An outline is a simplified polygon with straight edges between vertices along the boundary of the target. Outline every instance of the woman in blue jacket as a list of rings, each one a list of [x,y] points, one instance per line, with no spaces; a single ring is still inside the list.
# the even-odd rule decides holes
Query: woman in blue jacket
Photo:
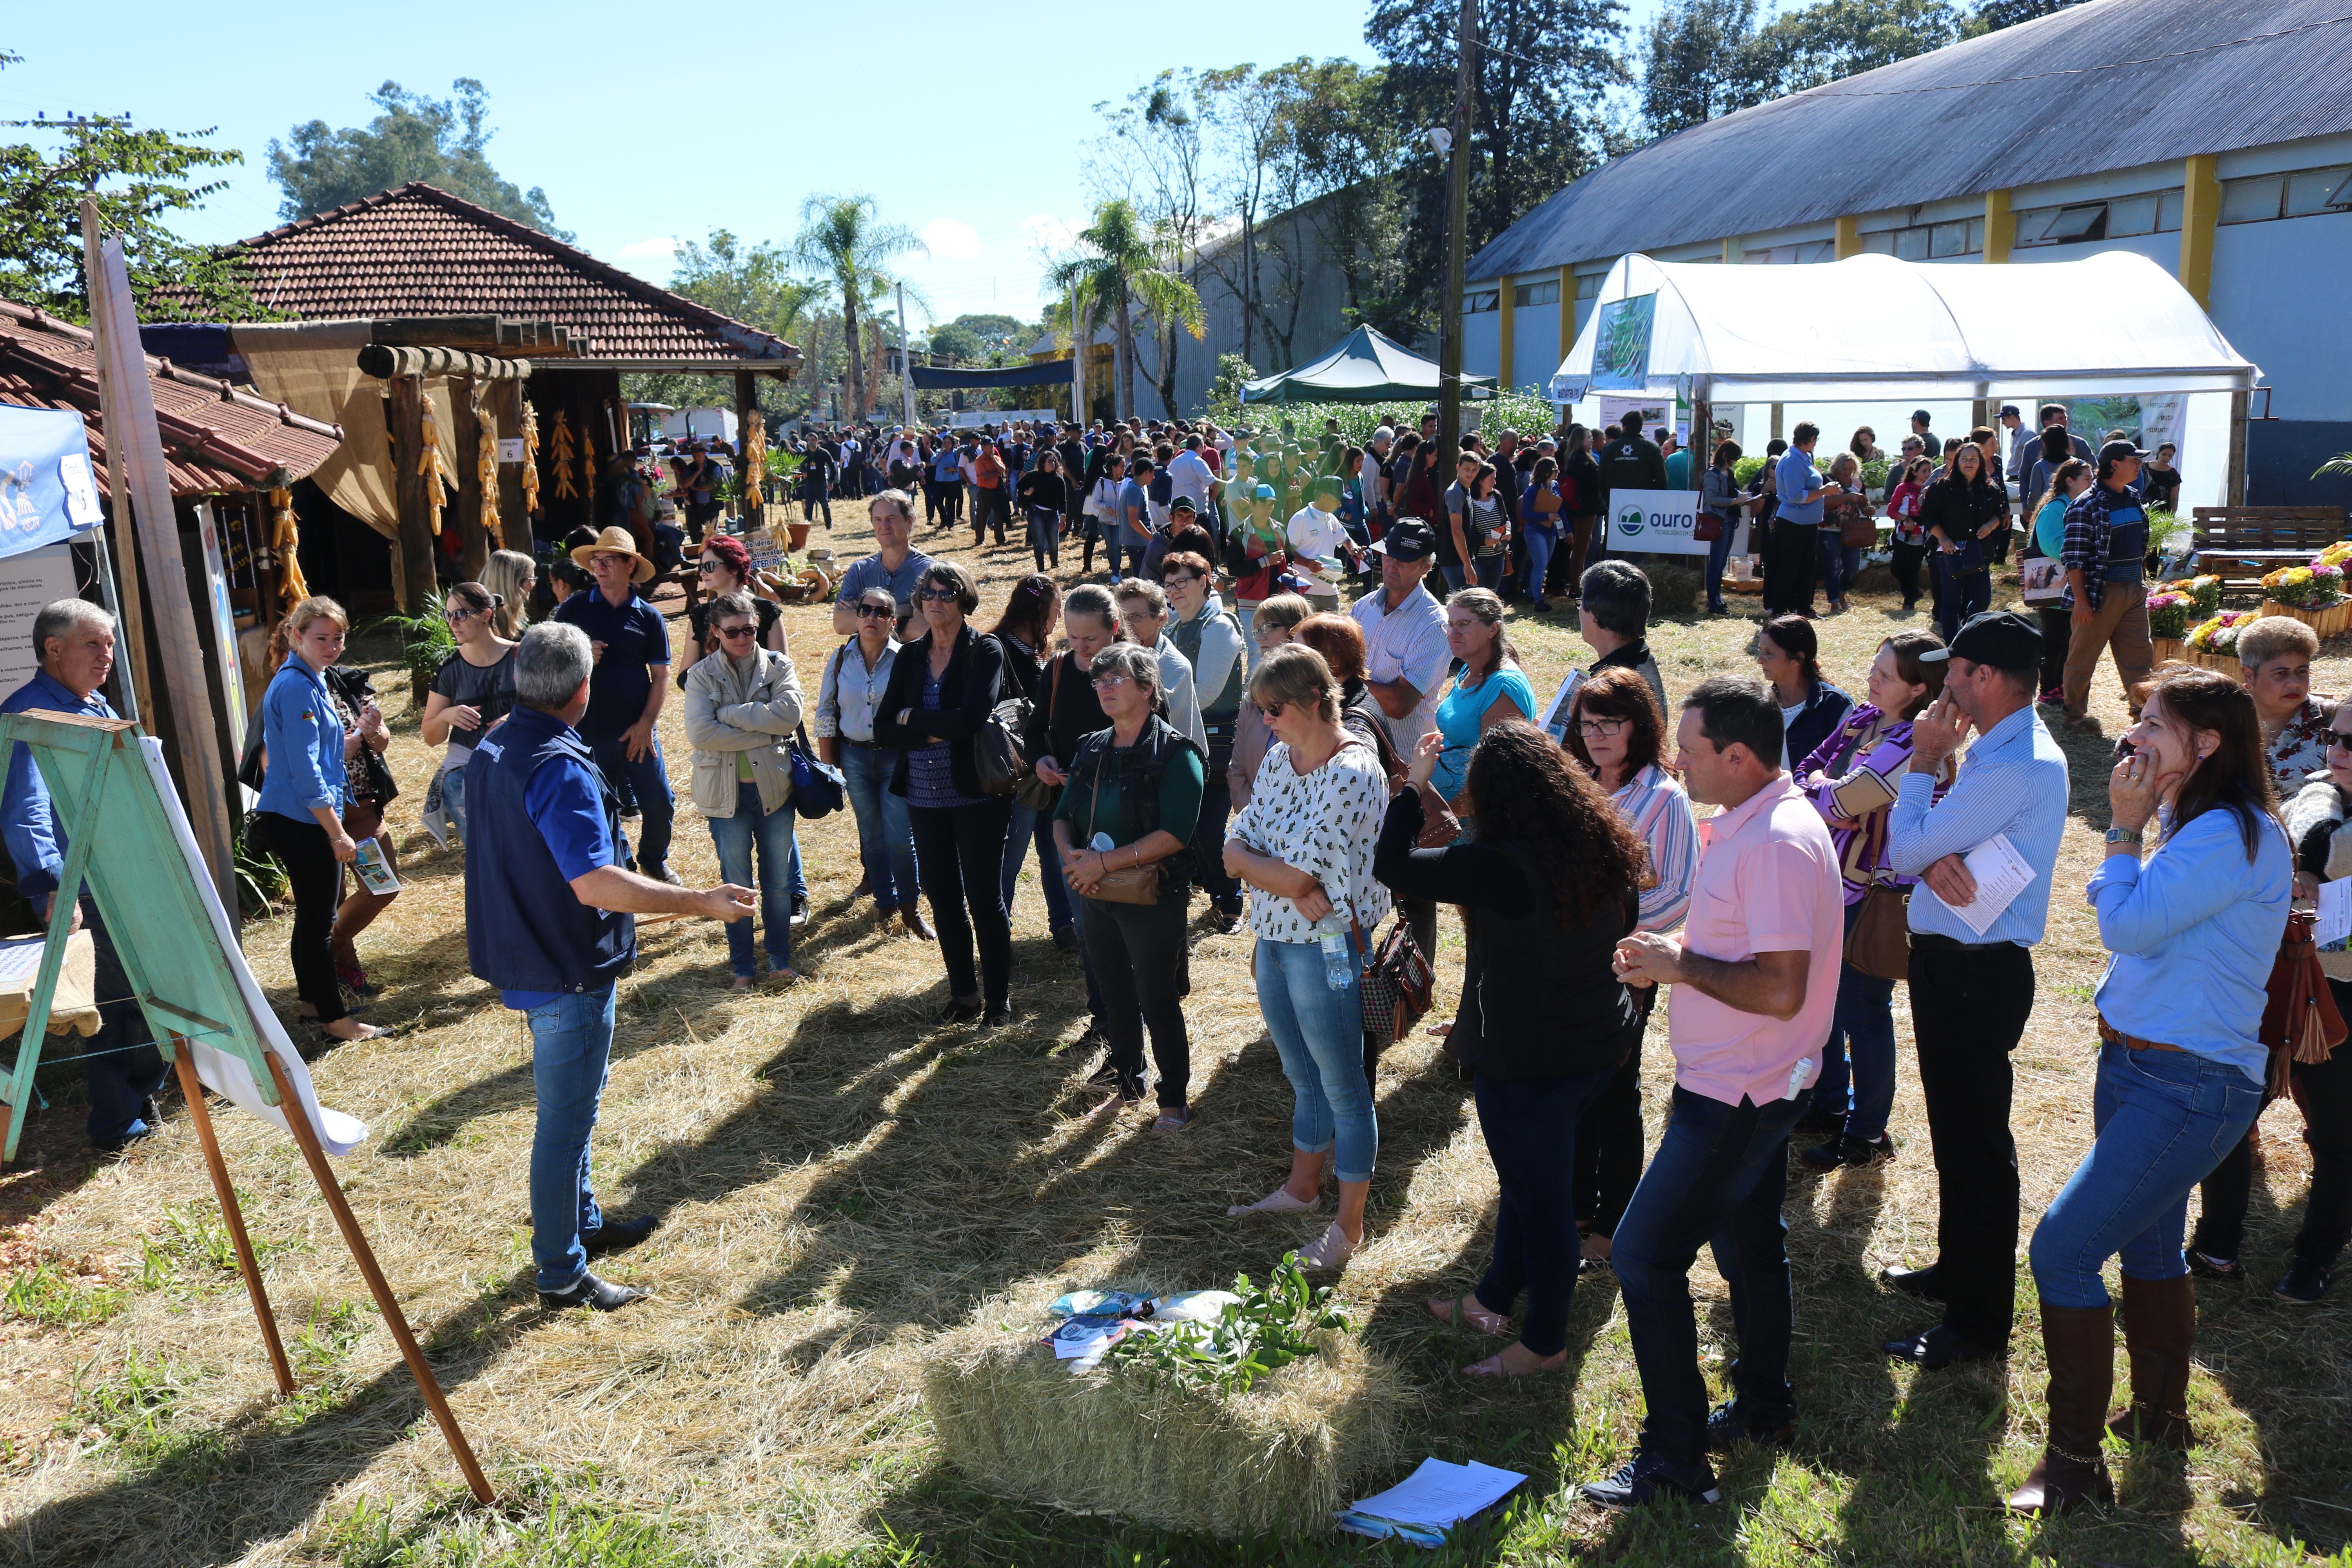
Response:
[[[334,600],[315,596],[300,601],[282,621],[270,639],[273,662],[282,658],[260,705],[266,767],[255,823],[261,846],[283,865],[297,903],[290,954],[303,1016],[315,1017],[328,1036],[345,1040],[367,1039],[380,1031],[346,1015],[331,948],[341,883],[341,865],[356,858],[356,845],[341,820],[347,795],[347,762],[355,736],[347,734],[324,677],[345,647],[349,617]]]

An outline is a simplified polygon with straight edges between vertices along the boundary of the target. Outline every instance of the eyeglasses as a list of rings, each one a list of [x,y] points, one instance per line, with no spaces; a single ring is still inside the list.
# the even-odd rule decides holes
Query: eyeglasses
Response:
[[[450,626],[457,626],[473,617],[478,613],[470,608],[461,608],[445,612],[445,618]]]
[[[926,601],[937,603],[959,602],[961,596],[961,591],[955,587],[926,586],[919,591],[918,597]]]
[[[860,604],[855,606],[855,614],[860,617],[890,617],[894,616],[896,606],[890,605],[879,605],[869,604]]]
[[[591,555],[592,565],[628,564],[633,565],[635,558],[628,555],[612,552],[597,552]]]
[[[1113,673],[1093,679],[1091,685],[1097,691],[1109,691],[1129,681],[1131,678],[1124,674]]]
[[[1170,588],[1187,585],[1203,581],[1202,577],[1200,574],[1178,573],[1165,575],[1162,580],[1163,586]]]
[[[716,628],[719,637],[732,640],[740,637],[748,637],[755,635],[757,626],[749,624]]]
[[[1613,737],[1622,732],[1630,721],[1621,717],[1579,720],[1576,724],[1577,732],[1585,737]]]

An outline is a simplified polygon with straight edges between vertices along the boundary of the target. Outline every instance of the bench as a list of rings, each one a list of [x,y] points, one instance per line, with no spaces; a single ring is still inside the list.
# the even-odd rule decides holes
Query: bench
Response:
[[[2300,564],[2346,537],[2345,511],[2339,507],[2200,507],[2193,510],[2192,539],[2202,572],[2221,577],[2223,593],[2257,593],[2263,576],[2284,566]]]

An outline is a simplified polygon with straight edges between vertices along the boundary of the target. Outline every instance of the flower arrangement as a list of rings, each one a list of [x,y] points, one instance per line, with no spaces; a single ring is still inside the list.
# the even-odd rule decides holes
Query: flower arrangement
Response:
[[[2209,574],[2197,576],[2180,586],[2189,595],[2201,614],[2210,616],[2219,613],[2222,582],[2221,576]]]
[[[2340,566],[2352,560],[2352,540],[2347,540],[2330,546],[2313,560],[2311,563],[2315,568],[2323,565]]]
[[[2261,579],[2268,601],[2304,611],[2328,607],[2343,598],[2344,570],[2336,564],[2318,564],[2278,569]]]
[[[2231,611],[2221,613],[2195,626],[2189,634],[2187,640],[2189,647],[2197,652],[2234,657],[2236,652],[2239,635],[2244,625],[2257,618],[2252,612]]]
[[[2179,640],[2188,636],[2192,611],[2199,607],[2188,594],[2164,590],[2152,595],[2145,601],[2151,638]]]

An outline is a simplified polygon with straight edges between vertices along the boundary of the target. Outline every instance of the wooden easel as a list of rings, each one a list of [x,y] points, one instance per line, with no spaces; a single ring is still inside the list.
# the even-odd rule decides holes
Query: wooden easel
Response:
[[[36,710],[0,716],[0,780],[20,744],[28,748],[49,790],[53,811],[68,841],[58,891],[14,1069],[0,1090],[0,1162],[14,1161],[62,963],[73,910],[84,888],[92,895],[150,1030],[174,1067],[268,1352],[279,1392],[290,1395],[296,1386],[197,1075],[192,1040],[243,1062],[264,1102],[279,1109],[475,1498],[487,1504],[496,1498],[331,1168],[325,1151],[275,1048],[261,1036],[224,943],[226,928],[175,798],[131,721]]]

